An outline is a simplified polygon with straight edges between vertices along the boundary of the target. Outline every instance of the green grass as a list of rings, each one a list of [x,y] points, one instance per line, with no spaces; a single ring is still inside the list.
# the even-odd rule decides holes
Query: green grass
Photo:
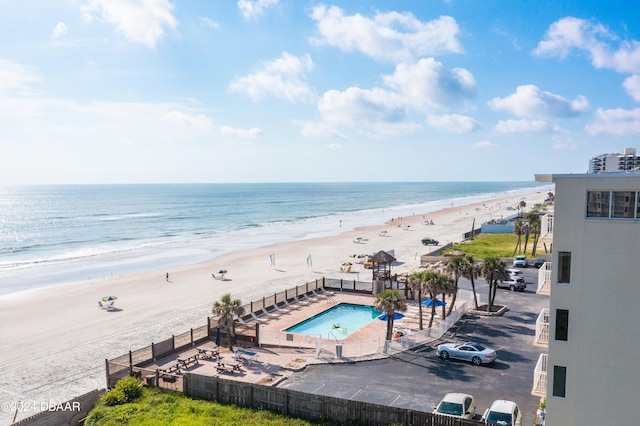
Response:
[[[136,401],[116,406],[106,406],[100,401],[90,413],[84,425],[91,426],[110,426],[123,425],[146,426],[164,426],[233,425],[267,425],[280,426],[332,425],[339,424],[330,422],[316,423],[290,417],[266,410],[256,410],[230,405],[200,400],[191,399],[180,393],[157,388],[144,388],[142,397]]]
[[[468,255],[472,255],[475,259],[481,260],[488,256],[509,257],[513,257],[514,250],[516,246],[517,238],[516,234],[480,234],[472,240],[460,243],[454,244],[453,247],[443,252],[443,254],[449,252],[457,250],[462,252]],[[530,236],[526,253],[516,253],[516,255],[523,254],[532,257],[531,251],[533,246],[533,239]],[[522,244],[524,247],[524,238],[522,238]],[[538,253],[541,247],[538,247]]]

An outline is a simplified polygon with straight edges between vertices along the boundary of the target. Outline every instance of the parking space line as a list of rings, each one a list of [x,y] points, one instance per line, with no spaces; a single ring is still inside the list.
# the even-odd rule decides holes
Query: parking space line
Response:
[[[356,396],[363,390],[361,388],[359,389],[349,398],[347,399],[353,400],[355,397]]]

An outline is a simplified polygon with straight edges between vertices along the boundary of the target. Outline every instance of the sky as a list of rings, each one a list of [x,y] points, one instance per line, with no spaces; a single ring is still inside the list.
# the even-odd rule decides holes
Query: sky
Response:
[[[640,22],[631,2],[618,0],[529,1],[421,0],[321,2],[300,0],[183,1],[179,0],[2,0],[0,47],[0,184],[184,183],[203,182],[533,181],[535,174],[585,173],[592,156],[640,146]]]

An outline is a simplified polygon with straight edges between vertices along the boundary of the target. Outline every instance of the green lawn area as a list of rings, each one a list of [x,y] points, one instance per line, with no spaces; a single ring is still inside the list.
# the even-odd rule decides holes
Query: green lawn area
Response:
[[[509,257],[513,257],[517,241],[517,235],[513,234],[480,234],[471,240],[460,243],[454,244],[452,248],[446,250],[442,254],[458,250],[466,254],[471,255],[476,259],[481,260],[488,256]],[[529,257],[533,257],[531,251],[533,247],[533,238],[530,237],[528,244],[526,253],[516,253],[516,255],[523,254]],[[544,247],[537,247],[537,253],[544,252]],[[522,244],[524,248],[524,238],[522,238]]]
[[[180,393],[156,388],[143,388],[142,397],[131,402],[113,406],[106,406],[101,400],[90,413],[84,425],[91,426],[114,426],[118,425],[159,426],[238,425],[282,425],[287,426],[326,425],[345,424],[328,422],[316,423],[290,417],[265,410],[257,410],[207,401],[191,399]]]

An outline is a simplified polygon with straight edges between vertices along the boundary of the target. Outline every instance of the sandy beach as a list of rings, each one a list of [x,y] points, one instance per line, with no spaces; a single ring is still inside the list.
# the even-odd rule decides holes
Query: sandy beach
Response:
[[[0,297],[0,361],[4,371],[0,379],[0,402],[64,402],[80,394],[105,386],[104,360],[147,345],[204,324],[212,303],[225,293],[246,302],[323,277],[370,280],[370,272],[356,263],[350,273],[339,272],[341,263],[350,260],[349,255],[394,249],[398,263],[393,272],[409,272],[419,266],[420,256],[434,248],[421,245],[421,238],[428,237],[438,239],[441,245],[461,240],[464,232],[470,231],[474,221],[477,228],[482,222],[514,214],[506,207],[515,207],[522,199],[530,206],[543,201],[548,193],[543,191],[450,208],[426,215],[390,219],[385,224],[360,228],[334,236],[283,243],[249,250],[236,251],[200,264],[149,271],[29,290]],[[104,295],[117,295],[116,310],[108,311],[100,309],[97,302]],[[14,413],[0,412],[0,424],[9,424]],[[211,276],[222,268],[228,271],[225,280],[216,280]],[[435,225],[424,225],[425,220],[433,221]],[[20,413],[18,419],[27,417],[27,413]],[[275,265],[270,262],[270,256],[275,257]],[[306,262],[310,254],[312,267]],[[362,243],[353,242],[360,236]]]

